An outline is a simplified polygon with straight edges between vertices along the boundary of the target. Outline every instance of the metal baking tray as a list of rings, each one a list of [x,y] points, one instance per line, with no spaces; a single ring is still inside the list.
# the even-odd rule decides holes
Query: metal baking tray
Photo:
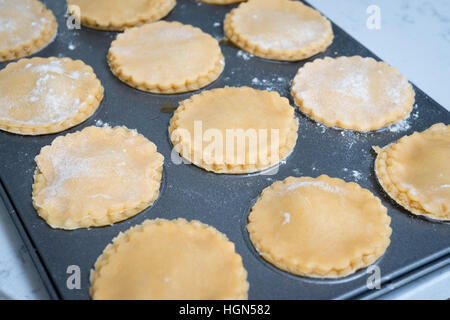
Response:
[[[358,133],[328,128],[318,124],[296,111],[299,121],[298,142],[293,152],[275,175],[221,175],[207,172],[192,165],[177,165],[171,162],[171,146],[167,133],[168,123],[172,114],[167,106],[176,105],[193,94],[159,95],[142,92],[125,85],[111,74],[105,58],[110,44],[117,34],[88,29],[70,30],[66,27],[65,1],[43,0],[58,18],[59,28],[55,41],[35,56],[65,56],[82,60],[93,67],[105,89],[105,96],[97,112],[84,123],[62,133],[42,136],[24,136],[0,132],[0,193],[31,254],[52,298],[73,299],[88,299],[90,269],[107,244],[119,233],[147,219],[160,218],[171,219],[181,217],[189,220],[196,219],[213,226],[228,236],[234,242],[248,273],[249,299],[325,299],[372,298],[450,262],[450,228],[448,224],[429,221],[412,215],[397,205],[385,194],[377,183],[373,168],[375,156],[370,147],[374,145],[383,146],[415,131],[421,131],[438,122],[450,123],[450,114],[415,86],[416,104],[410,117],[399,126],[378,132]],[[324,174],[350,181],[355,181],[381,199],[392,219],[392,242],[384,255],[376,264],[381,268],[381,290],[369,290],[366,285],[368,275],[365,269],[340,280],[314,280],[288,274],[267,263],[256,253],[249,240],[245,227],[250,208],[263,189],[275,181],[291,176],[316,176]],[[113,126],[120,125],[135,129],[155,143],[165,158],[162,187],[159,198],[153,206],[132,218],[111,226],[71,231],[51,229],[37,214],[30,199],[35,167],[34,157],[57,136],[103,123]],[[337,26],[333,25],[335,37],[332,45],[323,53],[301,62],[277,62],[250,56],[225,41],[220,42],[226,61],[226,67],[219,79],[204,89],[247,85],[262,89],[276,90],[294,105],[289,93],[291,80],[303,64],[316,58],[358,55],[379,59]],[[220,6],[210,5],[190,0],[178,0],[177,6],[165,19],[195,25],[218,39],[223,39],[223,16],[237,5]],[[68,276],[67,267],[75,264],[81,268],[81,289],[68,289],[66,283]]]

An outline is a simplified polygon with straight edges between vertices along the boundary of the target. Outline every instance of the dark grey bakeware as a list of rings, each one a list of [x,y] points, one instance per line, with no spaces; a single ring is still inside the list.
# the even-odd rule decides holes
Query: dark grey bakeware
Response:
[[[147,219],[160,218],[172,219],[180,217],[190,220],[196,219],[213,226],[228,236],[234,242],[248,273],[249,299],[324,299],[373,298],[431,271],[450,263],[450,225],[413,216],[394,203],[380,187],[374,174],[374,154],[370,148],[374,145],[383,146],[415,131],[421,131],[438,122],[450,123],[450,114],[415,86],[416,104],[410,117],[399,126],[377,132],[358,133],[325,127],[296,112],[300,124],[297,144],[293,152],[275,175],[221,175],[207,172],[192,165],[177,165],[171,162],[171,146],[167,133],[168,123],[172,114],[167,112],[167,104],[174,105],[198,92],[175,95],[158,95],[142,92],[125,85],[112,75],[106,61],[107,50],[116,33],[88,29],[68,30],[64,16],[66,11],[65,0],[43,0],[54,13],[59,23],[58,36],[49,46],[33,56],[65,56],[82,60],[93,67],[105,89],[105,96],[97,112],[85,122],[63,133],[40,136],[23,136],[0,131],[0,193],[31,254],[52,298],[73,299],[89,299],[89,272],[97,258],[117,234]],[[275,181],[291,176],[317,176],[321,174],[357,182],[374,193],[388,209],[392,229],[391,244],[382,258],[376,263],[381,269],[382,283],[380,290],[369,290],[365,284],[369,275],[364,268],[351,276],[337,280],[308,279],[283,272],[266,262],[256,253],[249,240],[245,227],[250,208],[263,189]],[[113,126],[120,125],[135,129],[155,143],[165,158],[162,187],[159,198],[152,207],[130,219],[107,227],[68,231],[52,229],[37,214],[30,199],[35,167],[34,157],[57,136],[103,123]],[[333,25],[335,37],[332,45],[323,53],[301,62],[278,62],[252,57],[225,41],[220,42],[226,61],[225,69],[219,79],[204,89],[246,85],[261,89],[276,90],[294,105],[289,93],[291,80],[303,64],[316,58],[359,55],[379,59],[337,26]],[[220,40],[223,36],[223,18],[236,5],[220,6],[206,4],[190,0],[178,0],[177,6],[165,19],[195,25]],[[81,289],[69,290],[66,285],[69,265],[78,265],[81,269]]]

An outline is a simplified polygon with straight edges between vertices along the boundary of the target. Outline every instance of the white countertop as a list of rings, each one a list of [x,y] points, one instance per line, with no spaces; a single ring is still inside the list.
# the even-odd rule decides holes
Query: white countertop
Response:
[[[450,110],[449,74],[450,70],[450,1],[446,0],[348,0],[344,1],[332,0],[309,0],[310,4],[320,11],[382,59],[391,65],[398,68],[407,78],[440,104]],[[365,24],[369,16],[366,12],[367,8],[372,5],[379,6],[381,19],[380,29],[368,29]]]
[[[310,3],[385,61],[399,69],[409,79],[440,104],[450,110],[450,92],[448,76],[450,69],[450,0],[348,0],[344,1],[332,0],[309,0]],[[0,298],[27,299],[44,299],[48,296],[20,237],[8,214],[0,203]],[[391,298],[448,298],[450,295],[441,294],[450,287],[450,269],[442,273],[433,281],[439,281],[441,288],[432,294],[428,291],[424,291],[432,282],[426,281],[423,290],[408,290],[402,295],[392,295]],[[381,18],[380,29],[368,29],[365,22],[370,15],[365,12],[370,5],[376,5],[380,8]]]

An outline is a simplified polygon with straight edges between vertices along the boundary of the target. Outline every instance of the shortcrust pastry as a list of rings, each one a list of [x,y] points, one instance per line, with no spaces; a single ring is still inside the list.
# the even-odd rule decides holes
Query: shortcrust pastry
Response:
[[[55,37],[57,30],[57,23],[55,17],[51,11],[47,9],[40,1],[34,0],[0,0],[0,62],[5,61],[12,60],[30,55],[42,49],[50,43]]]
[[[247,299],[248,283],[246,279],[247,273],[243,266],[241,256],[235,252],[234,244],[228,240],[226,236],[212,227],[197,221],[188,222],[182,218],[170,221],[163,219],[149,220],[120,234],[109,244],[95,263],[95,269],[91,273],[91,285],[90,292],[92,299],[195,299],[212,300],[235,299]]]
[[[22,59],[16,63],[9,63],[0,73],[0,129],[11,132],[27,135],[49,134],[62,131],[83,122],[96,111],[103,97],[103,88],[92,68],[81,61],[68,58],[36,58]]]
[[[276,92],[258,90],[248,87],[226,87],[202,92],[181,102],[170,121],[169,134],[175,150],[186,160],[204,169],[218,173],[231,173],[236,174],[249,173],[263,170],[278,164],[290,154],[295,146],[297,138],[298,121],[294,114],[294,108],[290,106],[288,99],[282,97]]]
[[[378,155],[375,162],[375,171],[379,182],[392,199],[412,213],[440,220],[450,220],[450,126],[440,123],[434,125],[422,132],[416,132],[409,136],[403,137],[398,141],[383,148],[374,147]]]
[[[383,62],[378,62],[371,58],[363,58],[359,56],[345,57],[318,59],[306,64],[300,68],[292,83],[292,94],[296,103],[304,114],[330,127],[336,127],[364,132],[383,128],[395,123],[408,116],[413,107],[415,94],[411,85],[405,77],[401,75],[399,71]]]
[[[348,183],[340,179],[323,175],[317,178],[305,177],[289,177],[282,181],[277,181],[265,189],[251,211],[247,228],[252,243],[263,258],[280,269],[301,276],[325,278],[337,278],[349,275],[362,268],[374,263],[384,253],[390,242],[390,218],[380,200],[369,191],[352,182]]]
[[[264,58],[278,60],[292,61],[305,59],[325,50],[331,43],[333,39],[333,32],[330,22],[317,11],[297,1],[283,0],[251,0],[241,4],[227,15],[224,22],[224,29],[227,38],[237,46],[254,55]]]
[[[42,218],[53,228],[72,229],[109,225],[135,215],[151,205],[158,198],[162,174],[163,156],[157,152],[155,145],[146,138],[135,131],[122,127],[97,127],[91,126],[77,132],[56,138],[51,145],[43,147],[40,153],[35,159],[37,166],[35,173],[32,193],[34,206]]]

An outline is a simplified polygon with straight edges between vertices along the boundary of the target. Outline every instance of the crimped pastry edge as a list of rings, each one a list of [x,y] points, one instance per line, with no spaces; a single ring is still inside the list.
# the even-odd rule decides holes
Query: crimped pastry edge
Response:
[[[68,220],[61,224],[52,219],[52,213],[37,204],[34,197],[46,186],[46,182],[44,176],[37,165],[34,174],[34,182],[32,186],[32,199],[33,205],[40,217],[44,219],[52,228],[56,228],[68,230],[72,230],[80,228],[99,227],[110,225],[127,219],[139,213],[149,207],[155,202],[159,195],[162,179],[162,174],[164,158],[161,154],[157,152],[155,145],[155,152],[160,155],[161,161],[161,166],[154,168],[154,175],[151,179],[158,183],[159,187],[146,199],[138,201],[134,201],[125,203],[122,208],[118,209],[107,208],[106,214],[100,218],[92,218],[89,212],[80,221]],[[117,126],[112,128],[107,126],[98,129],[109,130],[114,134],[122,134],[129,137],[138,137],[145,139],[154,145],[152,142],[142,135],[123,126]],[[63,139],[67,137],[73,138],[81,135],[83,131],[94,126],[90,126],[80,131],[57,137],[51,144],[43,147],[38,155],[41,155],[42,149],[51,147],[55,140],[59,139]]]
[[[138,225],[132,227],[124,232],[120,232],[106,247],[96,261],[93,268],[90,273],[90,281],[91,285],[89,290],[91,298],[95,300],[96,289],[96,282],[101,276],[103,267],[107,265],[111,256],[117,252],[122,242],[126,242],[130,241],[130,235],[131,235],[137,232],[144,232],[147,226],[151,226],[169,224],[175,224],[179,226],[184,226],[189,225],[194,227],[194,228],[203,230],[215,235],[222,241],[227,242],[232,246],[235,264],[239,267],[235,270],[238,278],[240,278],[241,287],[236,289],[236,297],[229,297],[232,299],[245,300],[248,298],[247,293],[249,288],[249,284],[247,280],[247,272],[244,267],[242,261],[242,257],[236,252],[234,243],[229,240],[226,235],[222,233],[213,227],[197,220],[188,221],[182,218],[171,220],[157,218],[152,220],[148,219]]]
[[[375,196],[368,190],[361,187],[355,182],[347,182],[338,178],[332,178],[324,174],[316,178],[308,177],[287,177],[286,179],[277,181],[263,190],[259,198],[252,208],[248,218],[247,231],[252,244],[261,257],[279,269],[295,275],[312,278],[335,279],[348,276],[363,268],[367,267],[375,262],[384,254],[390,243],[390,236],[392,232],[390,225],[391,219],[387,213],[387,209],[382,204],[380,199]],[[344,268],[336,268],[332,266],[323,266],[317,263],[307,262],[308,266],[302,265],[302,261],[293,262],[289,259],[280,257],[276,257],[276,248],[266,247],[261,244],[261,238],[254,231],[249,230],[251,216],[254,207],[266,192],[270,192],[275,187],[279,184],[285,184],[297,179],[303,179],[324,180],[327,182],[333,181],[338,183],[343,188],[363,193],[366,198],[374,200],[379,204],[381,209],[384,213],[382,222],[385,226],[385,233],[378,235],[379,243],[373,247],[371,252],[358,253],[354,252],[352,257],[348,258],[348,262]]]
[[[375,161],[375,168],[374,168],[378,182],[383,189],[389,196],[393,200],[399,205],[413,214],[440,221],[450,221],[450,214],[449,216],[432,213],[426,211],[419,202],[408,198],[408,194],[399,190],[388,174],[387,169],[388,153],[393,146],[399,143],[404,143],[408,140],[422,134],[439,134],[441,130],[445,130],[445,127],[449,127],[450,125],[445,125],[442,123],[438,123],[421,132],[415,132],[409,136],[404,136],[396,142],[381,148],[377,146],[372,147],[377,154]]]

